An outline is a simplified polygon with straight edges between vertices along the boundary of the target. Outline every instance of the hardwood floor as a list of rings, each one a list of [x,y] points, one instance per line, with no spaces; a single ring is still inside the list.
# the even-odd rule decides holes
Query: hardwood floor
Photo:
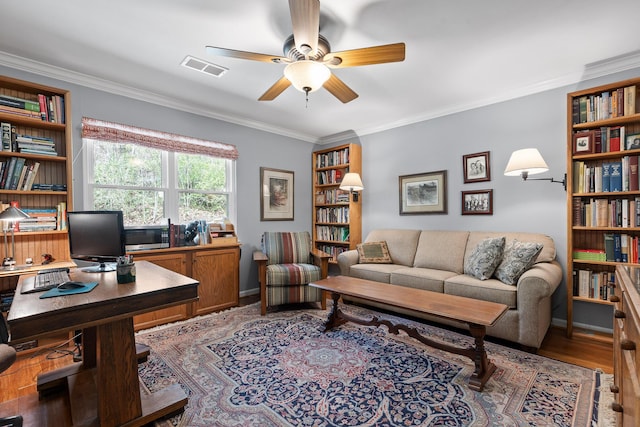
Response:
[[[601,369],[606,373],[613,373],[612,341],[610,337],[597,334],[575,334],[572,339],[566,338],[564,329],[552,327],[547,334],[538,353],[544,356],[593,369]],[[39,373],[48,371],[64,366],[73,362],[72,353],[64,354],[64,350],[74,351],[72,342],[68,346],[57,351],[44,351],[28,354],[21,354],[15,364],[0,375],[0,402],[4,402],[24,396],[31,395],[36,395],[36,378]],[[245,298],[241,298],[240,305],[247,305],[259,300],[259,296],[250,296]],[[31,400],[37,405],[37,398]]]

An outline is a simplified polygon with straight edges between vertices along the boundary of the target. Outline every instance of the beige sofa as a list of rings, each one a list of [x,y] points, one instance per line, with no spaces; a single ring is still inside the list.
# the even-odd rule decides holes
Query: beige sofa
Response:
[[[554,241],[544,234],[506,232],[412,230],[389,229],[371,231],[364,242],[386,242],[392,263],[359,263],[359,254],[356,249],[339,254],[338,261],[341,274],[401,286],[410,287],[506,304],[510,309],[495,325],[487,329],[487,334],[520,344],[530,351],[538,349],[551,323],[551,297],[561,281],[563,273],[560,265],[557,261]],[[533,265],[520,276],[515,285],[506,284],[495,278],[480,280],[464,273],[464,265],[478,244],[488,238],[493,238],[505,236],[505,247],[515,241],[539,243],[543,246]],[[369,302],[361,301],[367,304],[414,316],[418,313]],[[444,320],[423,315],[427,319],[439,322]],[[444,322],[460,327],[465,327],[460,323]]]

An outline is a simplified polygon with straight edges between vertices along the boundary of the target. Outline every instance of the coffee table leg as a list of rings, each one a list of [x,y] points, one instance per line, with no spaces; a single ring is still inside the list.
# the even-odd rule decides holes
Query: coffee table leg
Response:
[[[347,322],[345,319],[341,318],[340,314],[341,314],[340,310],[338,306],[340,297],[339,293],[332,292],[331,296],[333,301],[332,309],[328,317],[326,322],[324,324],[325,327],[324,332],[331,330],[331,329]]]
[[[475,365],[475,370],[469,380],[469,387],[474,390],[481,392],[485,384],[497,367],[488,359],[486,351],[484,347],[484,337],[487,329],[481,325],[469,324],[470,333],[475,338],[474,356],[473,360]]]

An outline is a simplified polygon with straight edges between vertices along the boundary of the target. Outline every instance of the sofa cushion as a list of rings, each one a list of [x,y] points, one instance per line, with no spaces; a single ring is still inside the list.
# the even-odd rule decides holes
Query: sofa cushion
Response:
[[[398,264],[406,266],[412,266],[414,261],[418,241],[420,234],[420,230],[383,229],[371,231],[364,242],[386,241],[390,255],[394,264]]]
[[[509,244],[512,240],[517,240],[521,242],[530,242],[543,244],[544,246],[534,263],[545,262],[550,262],[556,259],[556,248],[555,243],[552,238],[547,235],[539,233],[515,232],[503,232],[481,231],[470,231],[469,238],[467,245],[467,249],[465,255],[465,260],[476,245],[485,238],[494,237],[499,237],[504,236],[506,239],[505,246]]]
[[[390,283],[391,274],[393,271],[406,267],[395,264],[357,264],[350,267],[350,276],[384,283]]]
[[[421,232],[413,265],[415,267],[442,270],[463,274],[464,269],[464,256],[469,233],[466,231],[439,231],[425,230]]]
[[[321,279],[321,268],[312,264],[292,264],[283,264],[267,265],[266,270],[266,284],[269,286],[285,286],[296,285],[294,286],[304,285]]]
[[[481,280],[486,280],[491,277],[502,258],[505,244],[505,237],[486,238],[475,247],[467,258],[464,265],[464,273]]]
[[[357,249],[359,256],[359,263],[383,263],[388,264],[392,262],[387,245],[385,241],[378,242],[373,242],[361,243],[357,245]]]
[[[507,285],[496,279],[480,280],[467,275],[457,275],[444,281],[444,293],[454,295],[505,304],[510,308],[516,308],[517,300],[517,288],[511,285]]]
[[[444,280],[457,275],[456,273],[442,270],[421,268],[400,268],[402,269],[394,270],[391,274],[391,284],[442,293],[444,292]]]
[[[542,243],[521,242],[514,240],[506,246],[504,252],[502,260],[494,272],[494,276],[499,280],[508,285],[516,285],[520,276],[532,266],[543,247]]]

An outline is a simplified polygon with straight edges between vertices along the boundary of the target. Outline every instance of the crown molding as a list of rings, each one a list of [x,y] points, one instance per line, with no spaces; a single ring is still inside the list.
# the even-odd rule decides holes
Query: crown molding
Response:
[[[210,110],[197,109],[188,103],[179,101],[153,92],[143,90],[85,74],[21,57],[0,51],[0,65],[54,79],[90,88],[173,109],[231,123],[308,142],[315,143],[317,139],[305,134],[297,133],[285,128],[273,126],[263,122],[253,121],[223,114]]]

